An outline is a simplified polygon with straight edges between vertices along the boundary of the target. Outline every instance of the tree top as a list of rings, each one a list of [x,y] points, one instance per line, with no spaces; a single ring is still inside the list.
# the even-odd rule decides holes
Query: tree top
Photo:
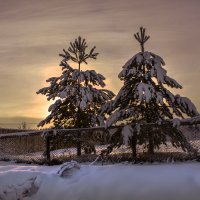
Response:
[[[84,62],[86,64],[87,64],[87,60],[91,58],[92,59],[96,59],[99,53],[94,52],[96,48],[96,46],[94,46],[87,54],[86,50],[88,47],[85,39],[79,36],[74,42],[70,42],[70,45],[68,49],[67,50],[63,49],[64,54],[58,54],[65,59],[65,61],[71,60],[79,65],[79,71],[80,69],[80,64]]]
[[[144,44],[150,37],[151,36],[147,36],[145,33],[146,29],[142,27],[140,27],[140,33],[138,32],[135,34],[134,35],[135,39],[139,42],[141,47],[141,51],[144,52]]]

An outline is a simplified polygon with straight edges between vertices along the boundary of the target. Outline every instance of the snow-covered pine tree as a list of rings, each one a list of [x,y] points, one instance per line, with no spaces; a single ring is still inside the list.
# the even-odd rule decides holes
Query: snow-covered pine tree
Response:
[[[40,122],[38,126],[43,126],[46,124],[53,123],[56,128],[71,128],[92,127],[98,125],[99,122],[98,117],[98,111],[101,106],[114,97],[113,92],[105,89],[99,89],[105,86],[104,82],[105,78],[102,74],[97,73],[93,70],[81,71],[81,64],[83,63],[87,64],[88,59],[96,59],[98,54],[95,51],[95,46],[87,53],[86,51],[88,47],[85,39],[78,37],[75,41],[70,43],[70,46],[67,50],[63,49],[63,53],[58,55],[62,57],[60,65],[62,68],[62,74],[58,77],[51,77],[46,81],[51,85],[40,89],[37,94],[47,95],[47,100],[56,100],[48,109],[50,113],[45,119]],[[77,64],[77,69],[74,68],[67,63],[71,61]]]
[[[162,67],[166,64],[161,57],[153,53],[144,50],[144,44],[150,37],[145,34],[145,30],[142,26],[139,33],[138,31],[134,36],[141,46],[141,51],[135,55],[124,65],[122,70],[119,74],[119,79],[125,82],[114,100],[108,102],[101,108],[101,115],[105,112],[110,114],[109,118],[107,119],[106,126],[109,127],[116,124],[126,124],[126,126],[114,134],[113,137],[114,145],[118,146],[124,143],[132,146],[133,156],[136,156],[136,144],[145,145],[149,153],[154,153],[154,149],[159,147],[162,144],[166,144],[167,139],[169,138],[173,146],[180,147],[185,151],[194,152],[194,150],[187,141],[185,137],[179,129],[169,123],[162,125],[166,122],[175,118],[184,118],[184,116],[194,117],[199,114],[195,106],[188,98],[173,94],[169,89],[174,88],[181,89],[182,87],[178,82],[167,75],[167,71]]]

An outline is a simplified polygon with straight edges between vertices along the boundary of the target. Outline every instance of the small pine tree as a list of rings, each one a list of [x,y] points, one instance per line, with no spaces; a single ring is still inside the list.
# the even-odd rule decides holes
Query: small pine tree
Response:
[[[40,89],[37,94],[47,95],[47,100],[56,100],[49,108],[50,115],[40,122],[38,126],[43,126],[46,124],[53,123],[56,128],[72,128],[91,127],[96,126],[99,122],[98,116],[98,112],[99,108],[109,100],[113,98],[114,94],[110,91],[105,89],[98,89],[99,87],[103,88],[105,85],[104,81],[105,77],[102,75],[97,73],[93,70],[81,71],[81,64],[83,63],[87,64],[89,59],[96,59],[98,54],[94,51],[96,47],[94,47],[87,53],[86,51],[88,47],[85,40],[80,37],[74,40],[76,41],[70,43],[68,50],[63,49],[63,53],[59,54],[62,58],[60,65],[62,68],[62,72],[61,76],[57,77],[52,77],[47,80],[50,86]],[[69,60],[77,64],[78,69],[75,69],[68,64]]]
[[[133,152],[133,156],[136,156],[136,145],[138,144],[142,145],[145,144],[150,154],[154,153],[155,148],[159,148],[160,144],[166,144],[167,139],[169,138],[175,147],[180,147],[185,151],[193,151],[195,150],[191,147],[182,133],[178,128],[170,124],[161,127],[159,124],[173,119],[175,117],[182,118],[185,116],[193,117],[199,114],[195,106],[188,98],[173,94],[168,88],[174,88],[181,89],[182,87],[178,82],[167,75],[167,71],[162,67],[166,64],[161,57],[153,53],[144,50],[144,44],[150,37],[145,34],[145,30],[142,26],[139,33],[134,34],[137,41],[140,43],[141,51],[135,55],[124,65],[122,70],[119,74],[119,79],[125,83],[117,95],[114,100],[110,101],[103,106],[101,110],[101,115],[105,112],[110,114],[109,118],[107,119],[106,126],[109,127],[115,124],[126,124],[125,128],[121,131],[119,137],[119,131],[115,134],[114,143],[118,146],[123,143],[128,144],[132,147]],[[149,124],[149,126],[139,126],[142,124]],[[156,125],[150,125],[152,124],[158,124]]]

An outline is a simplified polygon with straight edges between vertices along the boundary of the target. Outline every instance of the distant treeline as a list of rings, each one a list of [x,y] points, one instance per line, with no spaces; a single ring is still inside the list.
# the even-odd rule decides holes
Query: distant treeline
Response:
[[[17,132],[21,132],[30,131],[30,129],[28,130],[29,129],[25,130],[19,129],[5,128],[0,128],[0,134],[13,133]],[[31,130],[33,130],[32,128]]]

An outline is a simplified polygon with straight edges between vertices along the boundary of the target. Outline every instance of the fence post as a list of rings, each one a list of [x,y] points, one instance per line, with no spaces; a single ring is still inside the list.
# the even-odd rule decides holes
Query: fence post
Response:
[[[48,165],[51,161],[50,150],[50,135],[51,131],[50,130],[47,134],[46,139],[46,158]]]
[[[81,156],[81,133],[82,132],[78,131],[77,136],[77,156]]]

